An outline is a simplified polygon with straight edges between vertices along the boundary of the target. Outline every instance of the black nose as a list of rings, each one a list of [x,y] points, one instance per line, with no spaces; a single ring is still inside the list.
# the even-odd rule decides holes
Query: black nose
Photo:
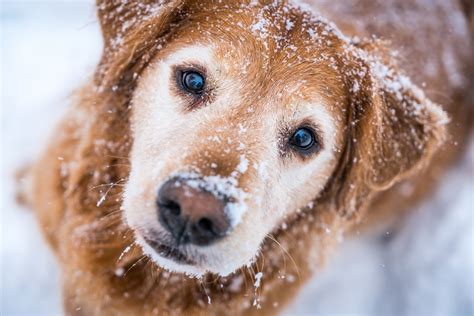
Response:
[[[202,246],[208,245],[224,236],[230,228],[230,223],[224,211],[225,206],[225,202],[205,190],[187,185],[184,179],[175,178],[168,181],[160,188],[157,201],[159,218],[160,222],[166,230],[168,230],[178,244],[182,244],[189,243]]]

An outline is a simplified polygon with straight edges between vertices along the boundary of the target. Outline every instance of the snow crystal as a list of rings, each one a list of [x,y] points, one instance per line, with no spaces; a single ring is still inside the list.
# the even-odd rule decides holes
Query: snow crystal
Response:
[[[261,307],[260,302],[259,304],[259,299],[257,296],[254,300],[252,305],[256,307],[258,309],[262,308]]]
[[[235,171],[228,177],[224,177],[219,175],[203,176],[193,172],[181,173],[177,176],[189,186],[196,189],[203,189],[209,192],[219,198],[232,198],[226,205],[225,210],[232,226],[234,227],[240,223],[243,215],[247,209],[247,206],[245,202],[248,194],[238,187],[237,175]],[[239,168],[242,170],[248,166],[248,162]]]
[[[254,163],[254,167],[257,171],[258,175],[263,179],[267,178],[268,174],[267,166],[265,162],[261,161],[263,162],[258,163]]]
[[[117,268],[114,272],[114,273],[117,277],[121,277],[124,276],[125,270],[124,268]]]
[[[251,29],[253,33],[263,39],[264,39],[268,36],[268,32],[265,26],[269,23],[268,22],[266,19],[262,18],[252,25]]]
[[[249,162],[244,155],[241,155],[239,164],[236,169],[238,171],[242,174],[243,174],[247,171],[249,164]]]
[[[287,31],[289,31],[294,27],[295,23],[290,20],[287,20],[285,24],[285,27]]]
[[[255,276],[255,281],[254,285],[255,289],[258,289],[260,287],[262,278],[263,277],[263,273],[262,272],[258,272]]]
[[[118,262],[131,250],[131,246],[127,246],[122,252],[119,257],[117,261]]]
[[[105,191],[107,192],[103,194],[98,201],[96,205],[98,207],[102,205],[106,198],[108,191]]]
[[[292,274],[290,274],[286,277],[288,278],[286,278],[289,283],[294,283],[296,279],[296,277]]]

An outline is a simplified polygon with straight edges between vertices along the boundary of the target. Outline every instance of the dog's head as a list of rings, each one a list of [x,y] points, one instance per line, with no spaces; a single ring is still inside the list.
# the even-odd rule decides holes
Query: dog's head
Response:
[[[131,170],[125,191],[123,207],[125,218],[145,252],[164,268],[194,275],[210,272],[226,275],[254,260],[266,236],[295,215],[297,210],[311,203],[317,207],[322,199],[336,206],[334,211],[347,215],[361,209],[373,192],[386,188],[422,163],[431,155],[443,133],[444,113],[390,63],[377,43],[355,42],[345,37],[331,24],[294,5],[277,1],[267,5],[254,0],[244,4],[240,1],[129,1],[101,0],[99,4],[99,14],[106,44],[99,80],[119,79],[105,89],[120,89],[120,85],[133,85],[130,100],[132,133]]]

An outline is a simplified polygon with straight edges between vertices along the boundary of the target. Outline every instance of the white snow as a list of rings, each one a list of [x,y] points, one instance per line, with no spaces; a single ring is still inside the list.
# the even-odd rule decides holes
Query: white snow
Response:
[[[35,158],[55,122],[66,107],[68,97],[71,91],[87,79],[98,59],[101,48],[100,36],[91,1],[21,1],[2,1],[0,14],[1,66],[1,158],[2,166],[1,199],[1,292],[0,315],[61,315],[60,289],[58,267],[43,240],[30,212],[14,203],[13,174],[17,167]],[[473,284],[473,245],[474,143],[470,148],[470,154],[448,176],[437,193],[426,203],[418,208],[399,232],[388,232],[389,239],[374,235],[346,238],[336,255],[329,261],[326,269],[307,284],[301,294],[286,310],[286,315],[469,315],[474,313]],[[239,280],[235,285],[236,292],[243,280]],[[264,164],[260,164],[259,172],[264,173]]]
[[[255,276],[255,280],[254,285],[255,289],[258,289],[260,287],[263,275],[263,273],[262,272],[258,272]]]
[[[1,108],[1,143],[0,158],[2,163],[1,178],[1,226],[0,230],[1,252],[1,288],[0,315],[20,314],[25,315],[49,315],[60,314],[61,308],[60,288],[58,266],[42,237],[30,211],[18,206],[14,200],[13,174],[18,167],[34,160],[55,123],[66,108],[71,94],[78,84],[87,80],[97,61],[101,48],[100,37],[94,11],[89,2],[71,1],[7,1],[1,0],[0,29],[1,52],[0,56]]]
[[[246,155],[241,155],[239,164],[238,165],[236,169],[236,170],[242,174],[244,174],[247,170],[249,165],[249,161],[248,160],[245,156]]]
[[[253,24],[251,29],[254,33],[254,34],[263,38],[265,38],[269,35],[267,35],[267,31],[265,27],[267,25],[268,21],[262,17],[254,24]]]
[[[247,210],[247,206],[246,202],[247,194],[238,184],[238,180],[239,174],[243,174],[247,169],[249,164],[245,157],[241,155],[241,160],[235,171],[231,173],[231,175],[227,177],[223,177],[219,175],[207,176],[201,176],[200,174],[192,172],[184,173],[179,173],[177,176],[182,179],[189,187],[199,189],[204,189],[219,198],[227,197],[231,197],[234,199],[227,203],[225,211],[230,221],[231,226],[234,227],[240,223],[243,215]],[[181,184],[177,181],[177,185]]]

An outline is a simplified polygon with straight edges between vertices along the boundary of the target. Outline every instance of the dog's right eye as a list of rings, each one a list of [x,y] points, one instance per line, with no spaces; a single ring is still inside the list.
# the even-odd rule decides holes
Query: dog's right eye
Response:
[[[317,136],[315,132],[312,128],[308,127],[300,127],[293,133],[289,140],[291,147],[296,151],[302,155],[306,156],[318,151],[321,146]]]
[[[204,75],[196,71],[185,71],[181,73],[181,85],[184,91],[185,91],[192,94],[198,95],[202,94],[205,86],[205,79]]]

